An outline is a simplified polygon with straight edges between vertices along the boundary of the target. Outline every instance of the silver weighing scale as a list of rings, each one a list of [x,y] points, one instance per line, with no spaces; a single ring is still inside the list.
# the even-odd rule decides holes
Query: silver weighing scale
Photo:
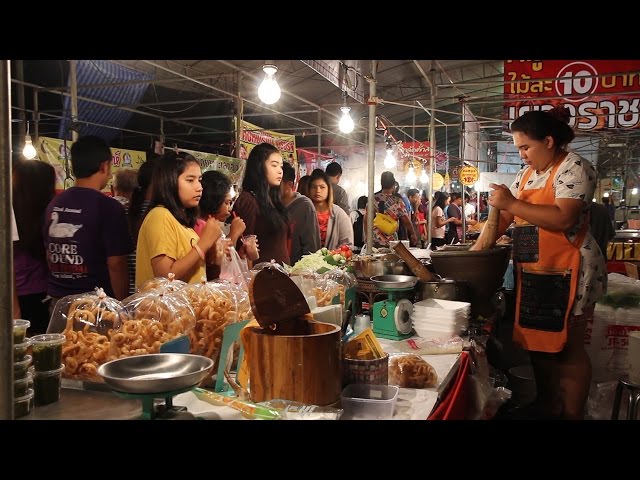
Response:
[[[378,289],[387,292],[388,298],[384,300],[373,303],[373,332],[378,337],[393,340],[400,340],[411,337],[413,333],[411,315],[413,311],[413,304],[408,298],[398,298],[404,292],[408,292],[413,291],[418,278],[413,276],[395,275],[371,276],[371,281],[375,284]]]

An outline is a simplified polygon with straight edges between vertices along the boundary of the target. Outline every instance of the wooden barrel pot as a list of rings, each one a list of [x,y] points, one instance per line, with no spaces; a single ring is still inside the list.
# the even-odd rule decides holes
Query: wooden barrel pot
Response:
[[[342,376],[341,365],[341,340],[339,327],[328,323],[310,322],[304,332],[290,332],[286,335],[275,334],[259,327],[249,327],[248,338],[250,355],[249,362],[249,373],[250,397],[255,402],[265,401],[273,399],[285,399],[323,406],[330,405],[340,400]]]

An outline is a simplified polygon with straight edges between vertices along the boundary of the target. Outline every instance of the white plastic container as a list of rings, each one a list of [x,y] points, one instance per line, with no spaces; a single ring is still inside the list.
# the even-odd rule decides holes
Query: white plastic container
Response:
[[[391,419],[393,415],[399,389],[397,386],[385,385],[361,384],[351,384],[344,388],[341,397],[341,403],[344,410],[342,419],[374,419],[378,420]]]

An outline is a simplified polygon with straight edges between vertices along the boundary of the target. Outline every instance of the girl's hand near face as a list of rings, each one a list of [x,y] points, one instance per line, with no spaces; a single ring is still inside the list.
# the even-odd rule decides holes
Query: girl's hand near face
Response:
[[[201,233],[200,238],[198,244],[203,251],[208,251],[215,243],[222,234],[221,224],[216,218],[210,217],[207,221]]]
[[[242,235],[246,228],[245,222],[239,217],[234,217],[230,225],[229,237],[232,241],[232,245],[236,245],[237,241]]]

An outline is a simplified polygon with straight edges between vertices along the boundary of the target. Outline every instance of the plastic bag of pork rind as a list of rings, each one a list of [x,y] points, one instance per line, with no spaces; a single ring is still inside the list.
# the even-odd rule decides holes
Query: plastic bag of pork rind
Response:
[[[97,372],[97,368],[108,360],[111,334],[117,322],[117,316],[122,304],[117,300],[107,296],[102,288],[96,288],[94,292],[72,295],[61,298],[56,305],[46,333],[62,333],[66,336],[62,349],[62,362],[65,367],[63,373],[64,378],[96,382],[103,382],[102,378]]]
[[[113,359],[129,356],[168,352],[183,353],[188,353],[190,349],[190,344],[195,341],[194,333],[195,321],[195,315],[188,301],[180,294],[167,293],[156,290],[141,292],[128,297],[123,304],[123,308],[119,313],[117,329],[112,336],[109,357]]]
[[[138,293],[143,292],[154,290],[159,290],[164,292],[169,291],[177,291],[185,287],[187,283],[181,280],[175,279],[175,274],[170,272],[166,277],[155,277],[143,283],[137,290]]]
[[[201,283],[188,285],[177,293],[187,298],[195,314],[195,325],[190,353],[205,356],[214,360],[214,372],[217,367],[224,329],[228,325],[239,320],[239,315],[236,297],[229,285],[203,281]]]
[[[313,293],[316,298],[316,303],[318,307],[327,306],[333,304],[340,304],[344,305],[345,299],[345,287],[333,280],[320,277],[316,277],[314,284]]]

